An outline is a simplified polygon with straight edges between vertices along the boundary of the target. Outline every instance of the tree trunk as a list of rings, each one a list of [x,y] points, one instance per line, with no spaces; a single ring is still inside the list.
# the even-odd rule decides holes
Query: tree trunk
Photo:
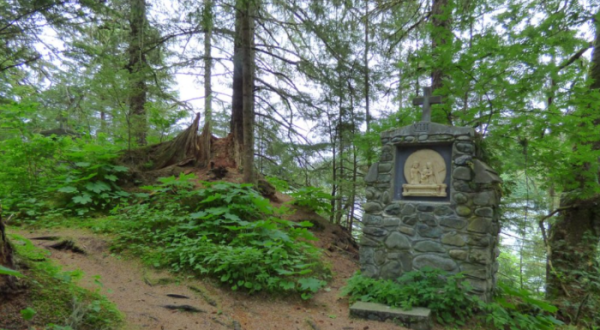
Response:
[[[135,139],[138,145],[143,146],[147,145],[147,117],[145,107],[147,97],[146,72],[148,68],[144,47],[145,34],[144,30],[146,23],[146,5],[145,0],[130,0],[130,33],[129,56],[129,62],[127,66],[129,73],[129,83],[130,87],[129,98],[129,125],[131,125],[131,133]]]
[[[230,132],[233,137],[234,151],[234,158],[237,163],[241,165],[241,157],[239,153],[243,144],[243,51],[241,43],[241,32],[242,10],[239,3],[236,5],[235,24],[234,51],[233,58],[232,109],[230,123]]]
[[[579,319],[596,317],[597,312],[592,309],[593,304],[585,302],[600,299],[600,290],[594,287],[600,266],[597,259],[597,250],[600,239],[600,196],[585,197],[585,193],[591,187],[597,189],[599,173],[592,175],[586,175],[593,168],[590,163],[585,163],[576,168],[577,178],[580,186],[577,192],[572,192],[573,197],[561,199],[560,215],[550,229],[548,240],[549,247],[547,271],[547,295],[560,305],[562,314],[572,322],[577,323]],[[591,83],[590,87],[592,91],[600,89],[600,22],[595,20],[596,30],[590,74]],[[600,150],[600,140],[583,142],[593,151]],[[596,119],[592,122],[595,128],[600,127],[600,119]],[[591,103],[585,111],[597,111]],[[600,320],[596,319],[595,325],[600,324]],[[600,12],[595,16],[600,17]]]
[[[370,108],[370,85],[369,50],[369,35],[370,31],[369,22],[369,0],[365,0],[365,41],[364,62],[365,70],[364,74],[365,104],[365,112],[366,134],[368,136],[370,132],[371,119]],[[371,167],[373,156],[373,152],[371,148],[368,148],[366,156],[367,160],[367,168]]]
[[[596,257],[598,244],[600,237],[600,198],[596,197],[588,200],[561,200],[561,207],[565,208],[551,227],[549,238],[550,252],[548,256],[547,275],[547,294],[548,298],[558,303],[564,317],[573,321],[578,313],[584,316],[594,312],[587,309],[583,301],[585,296],[589,294],[598,295],[589,284],[594,283],[599,267]]]
[[[1,208],[0,209],[0,265],[12,269],[14,266],[13,255],[13,251],[11,245],[10,245],[6,236],[5,227],[2,219]],[[15,278],[12,276],[4,275],[0,275],[0,298],[5,296],[14,292],[16,287],[15,284]],[[2,302],[1,298],[0,302]]]
[[[451,22],[450,15],[451,9],[448,5],[448,0],[432,0],[432,20],[433,28],[431,37],[432,47],[432,52],[434,55],[434,63],[442,63],[442,61],[438,58],[440,54],[440,48],[448,43],[451,37]],[[432,92],[438,91],[437,95],[445,96],[445,92],[440,93],[439,90],[443,90],[444,73],[442,68],[435,66],[431,73],[432,83]],[[452,120],[450,108],[448,105],[444,106],[445,116],[439,116],[432,112],[432,121],[452,125]]]
[[[205,105],[204,114],[205,123],[201,134],[199,143],[200,147],[200,153],[198,161],[198,166],[207,167],[211,157],[211,147],[212,131],[211,127],[212,115],[212,92],[211,81],[212,67],[211,50],[212,24],[212,0],[204,0],[205,10],[203,17],[203,24],[206,30],[204,38],[204,64],[205,68],[204,77],[204,90],[205,98],[204,107]]]
[[[242,18],[242,45],[244,58],[243,59],[243,145],[242,156],[243,178],[245,183],[255,183],[254,166],[254,123],[255,119],[254,110],[254,49],[254,33],[255,0],[247,0],[243,2],[245,7]]]

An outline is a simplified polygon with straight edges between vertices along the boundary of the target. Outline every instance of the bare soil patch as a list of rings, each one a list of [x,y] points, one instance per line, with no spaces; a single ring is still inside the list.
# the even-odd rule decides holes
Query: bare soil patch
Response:
[[[109,238],[83,230],[69,229],[59,229],[28,231],[11,229],[11,231],[29,238],[44,236],[58,236],[62,239],[70,239],[86,253],[74,253],[69,250],[56,250],[48,247],[56,242],[41,240],[33,240],[33,244],[50,250],[53,258],[66,270],[82,269],[85,273],[80,285],[91,290],[98,290],[117,305],[126,317],[126,329],[171,330],[196,329],[233,329],[237,328],[249,330],[290,329],[330,329],[347,330],[390,329],[399,330],[406,329],[395,324],[353,319],[348,316],[349,307],[347,299],[339,299],[339,291],[346,281],[358,268],[356,256],[339,248],[325,251],[324,258],[331,266],[334,276],[327,291],[322,291],[309,301],[304,301],[299,298],[258,294],[251,295],[241,292],[235,292],[221,287],[212,279],[182,278],[165,271],[154,270],[142,265],[139,260],[112,254],[109,249]],[[326,248],[337,241],[333,237],[323,238],[318,245]],[[316,234],[322,236],[334,235],[329,227]],[[186,311],[193,308],[200,312]]]

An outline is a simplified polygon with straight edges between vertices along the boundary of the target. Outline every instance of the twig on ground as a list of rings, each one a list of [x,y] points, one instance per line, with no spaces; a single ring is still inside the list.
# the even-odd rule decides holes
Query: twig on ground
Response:
[[[188,305],[165,305],[161,307],[163,307],[172,310],[176,310],[188,312],[197,313],[204,313],[206,312],[195,307]]]

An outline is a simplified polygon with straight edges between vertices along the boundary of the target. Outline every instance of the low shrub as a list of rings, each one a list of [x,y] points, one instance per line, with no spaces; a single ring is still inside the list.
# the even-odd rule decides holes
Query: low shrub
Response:
[[[358,273],[348,280],[347,286],[342,289],[342,296],[349,296],[350,301],[360,301],[381,303],[389,306],[407,309],[417,306],[430,308],[437,322],[446,324],[451,323],[461,325],[473,317],[487,329],[511,329],[532,330],[536,329],[549,330],[562,323],[552,316],[558,310],[550,304],[532,297],[527,290],[518,290],[501,284],[496,293],[496,300],[491,303],[485,303],[475,296],[469,294],[471,287],[461,273],[452,275],[440,270],[425,267],[419,270],[406,273],[395,281],[389,280],[379,280],[363,276]]]
[[[324,192],[321,188],[315,187],[304,187],[300,189],[291,193],[290,196],[294,198],[292,203],[295,205],[306,208],[313,211],[317,213],[326,214],[330,213],[331,205],[331,200],[332,196],[329,194]]]
[[[192,183],[193,175],[182,175],[178,178],[172,177],[159,179],[160,185],[143,187],[151,193],[138,195],[141,201],[114,209],[116,222],[108,224],[103,228],[118,233],[116,247],[122,249],[132,249],[144,255],[145,260],[157,266],[169,267],[174,270],[188,270],[213,276],[234,290],[281,292],[291,291],[298,292],[306,299],[326,284],[327,270],[319,260],[320,250],[308,242],[317,239],[306,229],[312,225],[308,222],[295,223],[277,217],[287,209],[276,209],[249,185],[224,182],[202,182],[203,189],[195,189]]]
[[[361,301],[382,303],[394,307],[400,307],[404,309],[410,309],[416,306],[430,308],[436,319],[442,323],[454,323],[463,324],[465,320],[472,316],[476,306],[475,299],[467,293],[471,288],[462,274],[450,275],[441,270],[425,267],[420,270],[406,273],[395,281],[389,280],[379,280],[363,276],[358,273],[349,279],[347,286],[342,291],[342,295],[349,295],[351,301]]]

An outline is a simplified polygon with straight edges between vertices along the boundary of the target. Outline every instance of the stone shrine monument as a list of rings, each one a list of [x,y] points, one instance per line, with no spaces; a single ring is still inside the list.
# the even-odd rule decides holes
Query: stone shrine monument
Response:
[[[431,122],[431,104],[442,102],[440,96],[432,97],[430,88],[424,88],[424,96],[414,100],[413,105],[423,105],[422,122],[381,133],[382,151],[379,162],[372,165],[365,179],[367,184],[363,233],[360,243],[360,262],[362,275],[376,278],[395,279],[407,272],[428,266],[454,273],[463,272],[472,285],[474,292],[486,301],[490,299],[496,281],[498,249],[500,184],[501,180],[496,172],[480,159],[481,151],[474,130],[468,127],[454,127]]]

